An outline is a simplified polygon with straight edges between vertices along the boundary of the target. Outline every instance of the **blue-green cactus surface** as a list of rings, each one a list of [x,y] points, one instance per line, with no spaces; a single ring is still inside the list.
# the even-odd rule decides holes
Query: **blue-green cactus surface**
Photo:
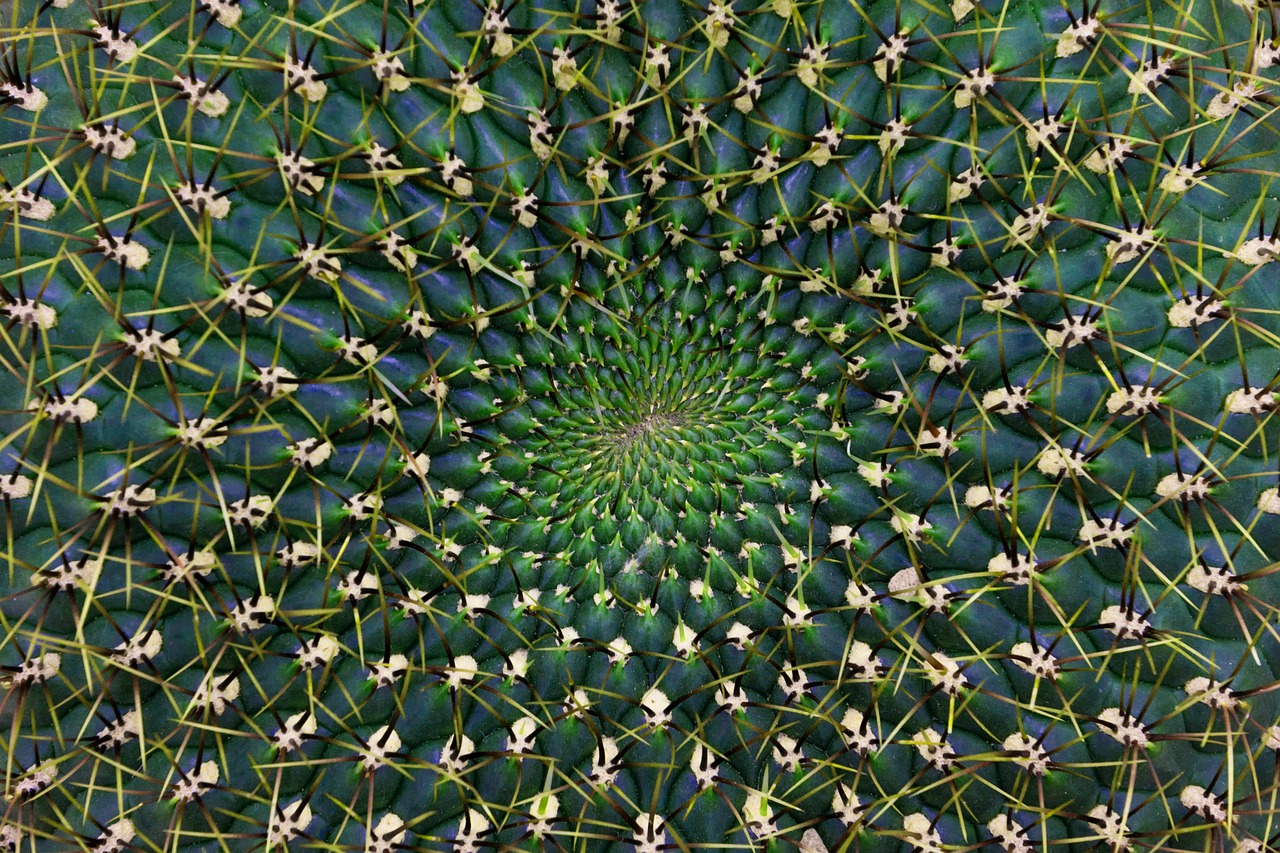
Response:
[[[0,502],[2,851],[583,851],[1268,853],[1280,813],[1278,369],[1280,365],[1280,34],[1274,5],[1214,0],[1061,5],[1059,0],[772,0],[318,2],[313,0],[13,0],[0,16]]]

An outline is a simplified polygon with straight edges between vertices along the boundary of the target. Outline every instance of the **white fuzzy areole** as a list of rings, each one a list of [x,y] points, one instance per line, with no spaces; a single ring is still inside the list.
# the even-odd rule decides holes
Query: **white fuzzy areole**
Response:
[[[535,836],[542,836],[550,833],[554,823],[559,817],[560,802],[558,796],[546,792],[535,797],[529,808],[530,819],[529,827]]]
[[[320,559],[320,547],[312,542],[292,542],[275,552],[275,560],[286,569],[291,569],[295,566],[304,566]]]
[[[177,782],[172,789],[172,796],[182,802],[188,802],[197,799],[209,790],[216,786],[220,778],[220,772],[218,763],[212,760],[203,762],[194,772],[188,774]]]
[[[908,124],[900,118],[895,118],[887,122],[881,131],[878,144],[883,155],[888,156],[895,154],[903,148],[910,133]],[[869,225],[876,233],[886,233],[898,227],[905,213],[905,209],[891,201],[887,201],[881,207],[880,211],[872,216]]]
[[[1144,226],[1140,226],[1125,231],[1121,231],[1106,245],[1105,252],[1109,260],[1116,265],[1122,265],[1133,261],[1155,244],[1156,238],[1154,234]]]
[[[45,652],[38,655],[24,660],[14,672],[11,677],[12,684],[19,687],[47,682],[59,673],[61,662],[61,654],[54,652]]]
[[[1261,389],[1242,388],[1231,391],[1224,400],[1224,410],[1229,414],[1250,414],[1257,415],[1275,407],[1276,399],[1272,393]]]
[[[856,681],[875,681],[884,665],[871,646],[859,640],[852,640],[845,660],[845,668],[848,679]]]
[[[454,95],[460,111],[465,114],[471,114],[482,110],[486,104],[483,92],[477,84],[471,80],[465,71],[460,70],[454,72],[452,77],[453,83]]]
[[[390,756],[401,749],[402,742],[398,734],[388,726],[382,726],[367,739],[365,747],[362,752],[361,765],[366,772],[375,770],[387,764]]]
[[[300,646],[297,652],[297,660],[301,669],[308,670],[322,667],[334,660],[341,651],[341,646],[333,636],[328,634],[322,634],[311,640],[306,642]]]
[[[1083,454],[1073,449],[1063,448],[1057,445],[1049,445],[1042,451],[1037,460],[1037,469],[1044,475],[1055,479],[1059,479],[1069,475],[1080,477],[1086,476],[1085,458]]]
[[[1201,786],[1195,785],[1186,785],[1179,794],[1179,800],[1184,807],[1199,814],[1208,821],[1215,823],[1225,823],[1228,816],[1227,808],[1220,799]]]
[[[410,79],[404,75],[404,67],[400,58],[389,52],[379,51],[373,54],[371,58],[371,65],[376,79],[386,84],[392,92],[404,92],[412,85]]]
[[[1280,489],[1273,487],[1263,491],[1259,497],[1257,506],[1260,511],[1267,514],[1275,514],[1280,515]]]
[[[1018,553],[1011,559],[1008,554],[1001,552],[988,561],[987,570],[1000,576],[1005,580],[1015,586],[1022,586],[1028,584],[1035,570],[1035,561],[1030,555]]]
[[[1003,853],[1032,853],[1033,848],[1025,837],[1025,831],[1010,819],[1008,815],[998,814],[987,823],[986,827],[996,841]]]
[[[914,849],[920,853],[943,853],[943,842],[937,829],[931,826],[931,822],[927,815],[918,812],[906,815],[903,819],[903,829]]]
[[[44,332],[57,326],[58,319],[57,312],[53,307],[24,298],[19,298],[11,302],[0,306],[0,314],[13,318],[17,323],[28,328],[33,328]]]
[[[1046,649],[1034,647],[1029,642],[1024,641],[1014,644],[1010,651],[1013,662],[1023,670],[1037,677],[1052,680],[1056,679],[1060,671],[1058,662]]]
[[[211,449],[223,445],[228,437],[225,433],[221,434],[212,434],[219,426],[216,418],[211,418],[202,416],[187,420],[186,424],[177,429],[177,437],[180,444],[186,447],[200,449]]]
[[[137,634],[116,645],[113,650],[112,659],[121,665],[129,667],[136,667],[157,656],[163,648],[163,637],[159,630],[152,630]]]
[[[1133,146],[1129,142],[1112,138],[1105,145],[1096,149],[1087,156],[1083,162],[1084,167],[1098,174],[1112,174],[1133,152]]]
[[[194,577],[200,577],[208,574],[216,565],[216,556],[212,551],[204,550],[196,552],[189,557],[184,554],[176,554],[161,572],[167,581],[174,582]]]
[[[34,483],[30,477],[15,473],[0,476],[0,500],[19,500],[28,498],[32,492]]]
[[[1232,115],[1240,109],[1255,102],[1255,98],[1263,91],[1262,87],[1254,82],[1246,80],[1238,80],[1231,89],[1219,92],[1210,100],[1205,110],[1209,117],[1216,120],[1224,119]]]
[[[330,284],[336,284],[342,275],[342,267],[337,255],[324,246],[318,245],[311,245],[305,242],[300,245],[297,255],[298,262],[305,274],[309,277]]]
[[[404,654],[393,654],[384,661],[375,662],[369,665],[369,672],[377,688],[394,686],[409,670],[409,660]]]
[[[255,291],[248,283],[238,280],[232,282],[222,292],[223,301],[232,310],[243,312],[246,317],[259,318],[267,316],[275,306],[271,296],[264,291]]]
[[[837,783],[832,798],[832,811],[845,826],[852,826],[861,822],[864,806],[857,794],[842,784]]]
[[[890,484],[891,480],[889,475],[891,471],[889,465],[883,462],[877,461],[859,464],[857,472],[866,482],[874,488],[880,488]]]
[[[982,308],[985,313],[997,313],[1009,307],[1024,292],[1025,287],[1020,279],[1011,279],[999,278],[987,291],[982,301]]]
[[[263,495],[254,495],[228,504],[228,518],[232,524],[245,525],[256,528],[261,527],[274,509],[274,502],[270,497]]]
[[[208,90],[208,83],[195,78],[175,74],[171,80],[178,85],[180,97],[193,102],[197,111],[209,117],[216,118],[220,117],[226,113],[230,105],[229,98],[221,92]]]
[[[1214,681],[1204,676],[1198,676],[1187,681],[1184,687],[1185,692],[1191,697],[1215,709],[1223,708],[1232,709],[1238,707],[1240,700],[1229,686]]]
[[[126,818],[120,818],[105,828],[92,848],[97,853],[120,853],[128,848],[136,835],[136,829],[132,821]]]
[[[407,836],[407,832],[404,821],[398,815],[388,812],[382,816],[376,824],[368,832],[366,843],[365,853],[394,853],[398,846],[402,844]]]
[[[1057,37],[1056,54],[1059,58],[1065,58],[1080,52],[1097,38],[1101,23],[1096,17],[1088,16],[1072,24]]]
[[[48,103],[48,96],[41,90],[29,84],[22,86],[12,83],[2,83],[0,87],[0,96],[8,99],[19,109],[29,112],[36,113],[43,109]]]
[[[0,207],[16,207],[17,212],[20,217],[37,221],[47,221],[54,215],[56,209],[52,201],[37,196],[25,188],[20,188],[11,190],[0,187]],[[25,302],[25,299],[17,301]]]
[[[1170,325],[1176,328],[1187,328],[1214,319],[1216,314],[1224,310],[1224,305],[1221,301],[1208,296],[1198,296],[1189,293],[1181,299],[1177,300],[1169,310],[1167,316]]]
[[[122,64],[133,62],[138,56],[139,48],[135,41],[126,33],[113,31],[111,27],[102,24],[98,24],[93,27],[94,38],[97,44],[112,60]]]
[[[98,237],[94,249],[108,259],[128,269],[136,270],[144,268],[149,262],[150,255],[146,247],[134,240],[129,235],[119,237],[109,236]]]
[[[1047,752],[1030,737],[1023,733],[1017,732],[1007,737],[1002,744],[1002,748],[1007,752],[1014,753],[1012,762],[1037,776],[1042,775],[1048,770],[1049,760]]]
[[[1194,589],[1206,594],[1234,595],[1247,589],[1247,584],[1240,581],[1229,567],[1210,567],[1197,564],[1190,569],[1186,577],[1186,583]]]
[[[233,0],[203,0],[202,5],[209,9],[214,19],[222,26],[229,29],[234,28],[242,18],[242,11],[238,3]]]
[[[945,427],[927,427],[923,427],[917,437],[916,444],[918,451],[924,456],[947,456],[956,451],[958,446],[956,435]],[[902,513],[902,515],[909,515],[909,513]]]
[[[216,191],[209,187],[184,182],[175,192],[181,204],[194,210],[197,214],[208,213],[212,220],[224,220],[229,215],[231,204],[228,196],[219,196]]]
[[[568,51],[561,47],[554,47],[552,57],[552,75],[556,88],[563,92],[569,91],[576,87],[578,79],[578,68],[576,60]]]
[[[925,761],[936,769],[945,771],[955,760],[957,756],[956,752],[946,740],[944,736],[932,728],[926,728],[917,733],[913,740],[917,750]]]
[[[815,90],[819,83],[819,75],[827,63],[829,50],[829,46],[824,43],[806,45],[796,65],[795,70],[796,77],[807,87]]]
[[[1099,625],[1110,632],[1118,639],[1139,639],[1147,634],[1152,628],[1145,616],[1131,609],[1116,605],[1111,605],[1103,609],[1099,617]]]
[[[40,406],[48,417],[54,420],[84,423],[95,419],[99,411],[96,403],[87,397],[61,400],[48,400]]]
[[[1168,193],[1177,195],[1187,192],[1204,180],[1198,173],[1199,163],[1179,164],[1167,170],[1160,181],[1159,188]]]
[[[1131,845],[1128,835],[1128,827],[1121,815],[1113,811],[1105,804],[1098,804],[1088,813],[1088,817],[1094,822],[1099,824],[1098,831],[1101,838],[1110,844],[1114,851],[1127,851]]]
[[[456,834],[456,841],[458,853],[479,853],[487,848],[481,847],[480,838],[489,831],[491,824],[482,812],[473,808],[469,808]]]
[[[121,517],[133,517],[151,508],[159,500],[155,488],[146,487],[135,484],[128,484],[120,488],[107,493],[103,500],[103,509],[111,514]]]
[[[954,93],[954,103],[956,109],[965,109],[971,106],[973,102],[989,93],[995,84],[995,78],[988,68],[975,68],[969,70],[966,76],[958,83]]]
[[[1160,480],[1156,487],[1156,493],[1158,497],[1168,499],[1178,499],[1200,501],[1206,498],[1209,493],[1209,481],[1199,475],[1179,474],[1175,472],[1167,475]]]
[[[1099,333],[1096,325],[1093,321],[1081,316],[1070,316],[1046,331],[1046,341],[1050,349],[1069,349],[1096,339]]]
[[[300,440],[289,447],[290,461],[297,467],[313,468],[324,463],[333,454],[333,445],[323,438],[309,437]]]
[[[1025,133],[1028,149],[1035,154],[1041,147],[1049,147],[1050,143],[1057,138],[1069,128],[1067,124],[1052,117],[1046,117],[1034,121],[1026,125]],[[1046,218],[1049,212],[1045,209]],[[1036,206],[1043,208],[1042,204]]]
[[[927,362],[929,370],[935,373],[942,374],[952,372],[960,372],[963,365],[965,351],[964,347],[945,343],[938,351],[931,354]]]
[[[136,150],[136,142],[129,134],[117,127],[109,126],[85,125],[82,129],[86,142],[93,151],[114,159],[125,160],[132,156]]]
[[[929,680],[944,693],[950,696],[959,696],[965,688],[971,686],[964,674],[960,663],[940,652],[933,652],[931,656],[932,660],[926,659],[925,667],[925,673]]]
[[[891,36],[880,45],[873,59],[873,70],[878,79],[882,82],[888,82],[888,78],[894,73],[908,53],[908,31],[901,31]]]
[[[898,600],[914,602],[932,612],[941,612],[947,610],[949,589],[944,585],[936,583],[926,583],[920,576],[915,567],[907,567],[893,574],[888,582],[889,596]]]
[[[301,94],[308,102],[317,103],[323,100],[327,93],[327,85],[320,79],[317,71],[308,64],[298,59],[291,57],[286,60],[284,67],[284,72],[286,80],[286,87]]]
[[[288,369],[278,366],[269,366],[258,371],[256,380],[259,387],[268,398],[273,399],[285,396],[289,393],[289,389],[295,385],[298,377]]]
[[[208,707],[218,714],[222,713],[240,696],[240,684],[238,678],[232,678],[223,683],[226,678],[225,674],[209,671],[191,699],[191,704],[198,707]]]
[[[978,510],[991,510],[1008,508],[1010,504],[1010,491],[1008,487],[998,490],[994,490],[984,485],[976,485],[968,488],[965,493],[964,503],[967,508]]]
[[[877,736],[866,723],[866,719],[862,712],[855,708],[849,707],[845,712],[840,722],[840,730],[845,740],[851,748],[860,754],[865,755],[878,749],[879,743]]]
[[[1280,254],[1280,237],[1263,237],[1250,239],[1241,245],[1241,247],[1230,255],[1244,263],[1253,266],[1259,266],[1275,260]]]
[[[975,165],[956,174],[949,183],[948,194],[949,200],[953,203],[966,199],[981,187],[985,180],[981,169]]]
[[[1128,93],[1135,96],[1150,95],[1169,78],[1173,66],[1170,60],[1162,58],[1153,63],[1144,62],[1128,83]]]
[[[324,186],[324,177],[315,173],[316,165],[313,161],[296,153],[287,154],[282,153],[277,156],[277,165],[288,187],[305,195],[314,195],[320,193]]]
[[[1112,415],[1139,416],[1154,411],[1160,407],[1159,390],[1148,387],[1139,387],[1141,388],[1121,389],[1113,392],[1108,398],[1106,404],[1107,411]]]
[[[642,695],[640,702],[648,726],[663,727],[671,721],[670,710],[670,700],[666,693],[659,688],[653,686]]]
[[[178,342],[175,338],[167,338],[161,331],[154,329],[135,330],[135,335],[124,338],[124,346],[131,354],[142,361],[153,362],[178,359],[181,353]]]
[[[276,611],[275,602],[271,596],[256,595],[251,598],[238,604],[228,613],[228,620],[233,630],[241,634],[247,634],[270,623],[273,619]]]
[[[1099,729],[1109,736],[1127,747],[1146,747],[1149,743],[1149,737],[1146,727],[1139,721],[1135,720],[1126,712],[1119,708],[1114,707],[1103,710],[1098,716]]]
[[[267,828],[267,844],[268,848],[282,847],[290,840],[303,834],[313,819],[311,807],[299,800],[285,805],[277,805]]]

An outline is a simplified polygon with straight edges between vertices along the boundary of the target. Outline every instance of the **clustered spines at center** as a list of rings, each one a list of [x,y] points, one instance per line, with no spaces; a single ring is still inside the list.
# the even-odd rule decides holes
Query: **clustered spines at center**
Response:
[[[810,372],[785,389],[773,387],[786,368],[779,358],[787,352],[788,338],[766,340],[767,324],[750,320],[733,338],[692,320],[672,317],[670,305],[641,312],[649,323],[624,332],[624,350],[651,353],[642,361],[624,359],[612,364],[588,357],[584,364],[551,370],[548,394],[529,398],[529,411],[542,413],[538,427],[516,442],[533,458],[550,460],[560,504],[590,496],[598,515],[622,523],[637,520],[652,527],[654,509],[668,520],[661,533],[664,538],[691,513],[702,516],[690,545],[702,549],[709,543],[708,512],[735,518],[753,500],[775,503],[776,494],[793,501],[808,500],[812,480],[795,472],[806,461],[806,437],[824,378]],[[571,505],[556,508],[567,517],[574,511]],[[706,505],[702,492],[711,492],[711,505]],[[678,335],[681,346],[670,343]]]

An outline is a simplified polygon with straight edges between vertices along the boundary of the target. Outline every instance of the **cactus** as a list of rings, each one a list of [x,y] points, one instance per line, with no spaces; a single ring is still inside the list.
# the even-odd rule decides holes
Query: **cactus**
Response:
[[[497,850],[1104,850],[1271,850],[1277,808],[1280,504],[1276,388],[1280,349],[1277,73],[1276,8],[1247,1],[1161,4],[893,0],[413,2],[15,0],[4,13],[0,93],[0,498],[3,502],[4,851]]]

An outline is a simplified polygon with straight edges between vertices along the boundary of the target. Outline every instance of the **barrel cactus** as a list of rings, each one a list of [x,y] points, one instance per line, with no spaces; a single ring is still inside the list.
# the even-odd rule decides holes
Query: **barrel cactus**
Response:
[[[488,850],[999,850],[1269,850],[1273,844],[1280,748],[1276,387],[1280,352],[1276,8],[1248,0],[1176,3],[833,0],[493,0],[149,0],[137,3],[13,0],[4,10],[0,80],[0,498],[3,502],[3,849],[15,851]]]

